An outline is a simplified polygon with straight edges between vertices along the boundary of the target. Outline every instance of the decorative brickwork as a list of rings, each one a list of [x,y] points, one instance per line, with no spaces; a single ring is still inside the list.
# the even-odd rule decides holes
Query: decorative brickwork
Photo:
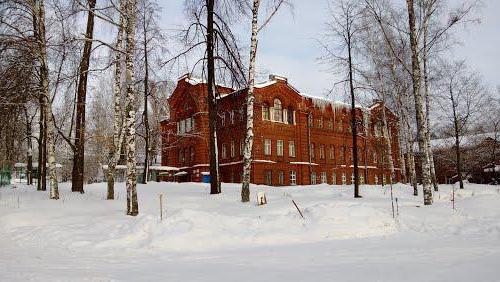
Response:
[[[296,185],[318,184],[324,181],[330,184],[352,184],[352,142],[350,130],[349,106],[343,103],[330,101],[301,94],[282,77],[272,76],[268,82],[257,84],[255,90],[253,163],[252,168],[251,182],[256,184],[283,185]],[[168,175],[163,179],[179,181],[201,181],[208,171],[208,118],[206,98],[206,83],[184,76],[179,81],[177,87],[169,100],[170,118],[161,122],[162,134],[162,165],[180,167],[180,172]],[[219,87],[217,131],[221,181],[226,182],[240,182],[242,171],[242,152],[245,130],[245,90],[235,91],[226,87]],[[360,183],[382,184],[384,178],[389,183],[390,171],[386,159],[385,141],[382,123],[382,103],[377,102],[368,108],[357,108],[359,129],[360,175]],[[397,125],[397,118],[387,109],[388,123],[396,172],[395,181],[400,181],[399,160],[398,155],[399,149]]]

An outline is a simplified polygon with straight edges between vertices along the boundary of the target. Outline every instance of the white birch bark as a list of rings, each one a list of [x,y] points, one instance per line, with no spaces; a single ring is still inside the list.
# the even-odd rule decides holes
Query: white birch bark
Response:
[[[45,26],[45,9],[44,0],[39,0],[39,6],[34,8],[38,13],[38,27],[37,25],[38,33],[38,52],[40,67],[40,75],[43,99],[45,105],[44,112],[47,122],[46,134],[47,154],[50,188],[50,199],[59,199],[59,196],[56,167],[55,146],[55,127],[49,88],[49,71],[47,61],[46,33]]]
[[[413,0],[407,0],[408,17],[409,21],[410,45],[412,53],[412,69],[411,73],[413,85],[413,92],[415,104],[419,150],[419,155],[421,159],[422,169],[422,179],[424,199],[424,205],[432,205],[432,193],[430,177],[429,161],[427,155],[427,140],[425,136],[427,130],[427,126],[424,109],[424,101],[421,88],[421,75],[419,58],[418,53],[417,33],[416,33],[414,5]]]
[[[136,104],[136,93],[134,84],[135,80],[134,65],[135,36],[136,14],[136,0],[127,0],[126,15],[127,19],[126,26],[126,50],[125,54],[126,74],[125,72],[127,92],[125,105],[126,111],[126,148],[127,170],[127,181],[126,185],[127,191],[127,214],[135,217],[138,213],[138,204],[136,186],[136,153],[135,146],[136,138],[135,134]]]
[[[114,92],[114,124],[113,137],[108,164],[107,179],[107,199],[110,200],[114,199],[114,180],[117,162],[118,161],[122,146],[124,137],[124,132],[123,115],[121,107],[121,95],[122,91],[121,80],[122,56],[123,44],[124,27],[125,23],[124,17],[124,13],[126,13],[126,0],[121,0],[119,8],[120,10],[119,22],[116,45],[115,48],[119,51],[115,51],[115,55]]]
[[[251,172],[253,137],[254,137],[253,130],[253,126],[254,112],[253,114],[255,96],[254,98],[255,69],[257,46],[258,20],[258,13],[260,2],[260,0],[253,0],[252,17],[252,29],[250,53],[249,76],[249,82],[247,96],[247,111],[246,130],[246,134],[243,158],[243,169],[242,192],[241,191],[242,202],[248,202],[250,199],[250,191],[249,189]]]

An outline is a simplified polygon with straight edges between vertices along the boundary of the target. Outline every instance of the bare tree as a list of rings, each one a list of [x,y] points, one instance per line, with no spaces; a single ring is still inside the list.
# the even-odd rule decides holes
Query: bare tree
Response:
[[[350,112],[351,116],[350,120],[352,132],[352,137],[354,173],[354,197],[357,198],[361,197],[359,190],[359,173],[358,150],[357,137],[358,139],[358,130],[357,132],[358,123],[356,115],[356,98],[354,82],[355,71],[358,67],[354,64],[354,54],[358,38],[361,32],[365,29],[362,19],[364,15],[362,6],[356,1],[350,1],[342,0],[335,3],[336,10],[332,9],[330,13],[330,22],[327,23],[328,32],[326,37],[335,39],[338,45],[334,47],[321,43],[326,54],[323,60],[336,64],[345,69],[346,77],[343,82],[347,83],[350,95],[351,104],[351,108]]]
[[[464,190],[461,149],[461,137],[466,134],[471,122],[483,106],[485,90],[481,84],[479,77],[472,72],[468,71],[464,61],[460,61],[449,64],[445,64],[444,70],[441,74],[443,91],[439,103],[442,109],[443,116],[452,123],[455,155],[455,166],[460,188]]]
[[[259,27],[258,20],[258,16],[260,4],[260,0],[254,0],[252,10],[252,30],[250,42],[250,58],[248,74],[248,88],[246,100],[246,133],[243,157],[243,173],[241,197],[242,202],[248,202],[250,199],[250,181],[252,157],[253,139],[253,125],[254,113],[253,113],[255,97],[254,98],[255,69],[257,50],[257,37],[260,30],[269,22],[271,18],[285,1],[281,0],[275,1],[272,11],[265,19],[263,24]]]

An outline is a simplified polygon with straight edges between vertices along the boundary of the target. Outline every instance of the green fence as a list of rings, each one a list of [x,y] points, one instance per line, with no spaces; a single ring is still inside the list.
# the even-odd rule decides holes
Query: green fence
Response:
[[[8,167],[2,167],[0,171],[0,186],[2,186],[7,185],[11,183],[12,174],[11,173],[11,169]]]

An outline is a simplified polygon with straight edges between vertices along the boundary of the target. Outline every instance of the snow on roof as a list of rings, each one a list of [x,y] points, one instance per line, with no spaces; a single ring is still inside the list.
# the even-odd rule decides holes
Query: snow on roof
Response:
[[[275,84],[278,81],[273,80],[269,80],[269,81],[262,82],[254,84],[254,87],[257,88],[264,88],[271,85]]]
[[[314,106],[319,108],[323,110],[327,107],[330,106],[335,110],[339,109],[350,108],[350,104],[344,102],[331,100],[330,99],[313,96],[304,93],[300,93],[298,94],[308,99],[310,99]],[[355,105],[355,107],[363,110],[367,109],[359,105]]]
[[[318,165],[317,163],[305,162],[290,162],[290,164],[305,165]]]
[[[460,144],[467,146],[468,145],[472,145],[476,143],[481,142],[488,138],[490,138],[494,139],[495,137],[495,132],[487,132],[489,133],[485,133],[466,135],[459,136]],[[434,148],[444,148],[454,146],[455,142],[455,137],[449,137],[447,138],[432,139],[431,142],[431,146]],[[500,132],[496,133],[498,139],[498,136],[500,136]]]
[[[178,171],[179,169],[180,168],[168,166],[150,166],[150,170],[163,171]]]

